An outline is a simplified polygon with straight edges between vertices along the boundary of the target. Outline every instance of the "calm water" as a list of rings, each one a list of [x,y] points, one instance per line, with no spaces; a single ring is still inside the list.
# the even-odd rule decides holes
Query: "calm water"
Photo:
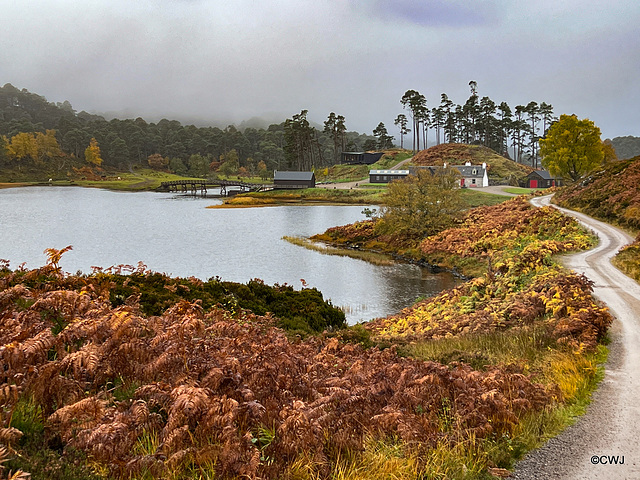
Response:
[[[152,270],[183,277],[194,276],[205,280],[217,276],[229,281],[246,282],[255,277],[270,283],[287,283],[299,290],[303,278],[310,287],[316,287],[335,305],[345,309],[349,324],[391,314],[411,304],[420,296],[430,296],[456,283],[450,274],[431,274],[427,270],[411,265],[375,266],[361,260],[325,255],[296,246],[282,240],[282,236],[309,236],[332,227],[363,219],[362,206],[293,206],[235,209],[205,209],[218,200],[154,193],[122,193],[96,189],[55,187],[31,187],[0,190],[0,259],[10,260],[12,269],[25,262],[28,269],[46,264],[45,248],[61,248],[72,244],[74,249],[63,256],[61,267],[68,272],[90,272],[92,266],[107,267],[122,264],[136,265],[140,260]]]

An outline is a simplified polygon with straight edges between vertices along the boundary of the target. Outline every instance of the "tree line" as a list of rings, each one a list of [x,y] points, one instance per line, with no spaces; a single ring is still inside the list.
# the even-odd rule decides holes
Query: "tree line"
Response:
[[[421,145],[426,148],[428,131],[431,129],[435,134],[436,144],[449,143],[481,144],[492,149],[501,155],[511,158],[520,163],[528,163],[535,167],[539,165],[538,140],[544,137],[549,127],[556,119],[553,114],[553,107],[549,103],[532,101],[524,105],[518,105],[513,109],[505,102],[497,103],[488,97],[478,95],[477,82],[469,81],[470,95],[463,105],[454,104],[445,92],[440,95],[440,104],[428,109],[426,97],[415,90],[407,90],[400,100],[402,107],[408,112],[409,118],[403,112],[397,116],[394,123],[399,128],[401,144],[404,148],[404,136],[412,132],[412,149],[416,151],[421,149]]]
[[[263,171],[298,169],[333,165],[340,162],[341,152],[346,150],[360,151],[375,137],[347,131],[344,117],[332,112],[324,129],[315,129],[306,119],[306,110],[279,124],[272,124],[265,128],[246,128],[241,130],[231,124],[225,128],[184,125],[175,120],[162,119],[156,123],[148,122],[142,118],[105,120],[102,116],[76,111],[68,101],[53,104],[37,94],[7,84],[0,88],[0,166],[17,166],[29,162],[62,170],[74,163],[92,161],[85,156],[85,152],[94,152],[97,145],[102,166],[123,170],[138,166],[150,166],[185,175],[206,176],[226,163],[226,171],[256,173],[263,167]]]

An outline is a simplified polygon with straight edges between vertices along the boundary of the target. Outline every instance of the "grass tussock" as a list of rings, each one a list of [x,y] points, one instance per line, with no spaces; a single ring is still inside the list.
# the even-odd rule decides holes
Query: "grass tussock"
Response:
[[[634,243],[620,250],[620,251],[612,260],[613,264],[627,275],[640,283],[640,235]]]
[[[309,239],[300,237],[284,236],[283,239],[292,244],[328,255],[343,256],[366,261],[376,265],[391,265],[396,262],[388,255],[383,254],[366,250],[360,250],[334,247],[321,243],[315,242]]]

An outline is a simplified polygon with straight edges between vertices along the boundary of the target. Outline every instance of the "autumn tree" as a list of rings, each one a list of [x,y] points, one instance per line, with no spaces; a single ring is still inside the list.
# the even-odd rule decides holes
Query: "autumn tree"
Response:
[[[265,162],[261,160],[261,161],[258,162],[257,167],[257,173],[260,177],[262,180],[266,180],[269,176],[269,173]]]
[[[157,170],[166,170],[169,165],[169,159],[166,157],[164,157],[158,153],[153,154],[148,156],[147,161],[150,168]]]
[[[379,228],[384,233],[398,234],[415,241],[439,232],[451,226],[463,207],[460,196],[459,183],[459,173],[451,169],[437,169],[434,174],[430,169],[418,169],[415,175],[411,175],[404,180],[396,180],[389,184],[382,209],[382,220]]]
[[[33,159],[37,159],[38,150],[36,140],[34,134],[31,133],[21,132],[12,137],[7,147],[10,159],[21,160],[29,158]]]
[[[100,148],[96,139],[95,138],[91,138],[89,146],[85,150],[84,155],[85,153],[85,159],[87,162],[97,166],[101,165],[103,160],[101,154]]]
[[[219,159],[221,163],[221,165],[218,170],[221,173],[228,178],[237,173],[239,168],[239,157],[237,152],[234,148],[225,154],[220,155]]]
[[[45,133],[40,132],[36,132],[35,136],[35,140],[37,148],[37,161],[42,164],[47,163],[55,165],[60,170],[64,167],[68,156],[62,151],[60,146],[56,137],[56,131],[48,129]]]
[[[600,138],[600,129],[589,119],[578,119],[576,115],[561,115],[560,119],[550,127],[545,138],[540,140],[540,153],[542,157],[542,165],[553,175],[568,176],[575,181],[602,164],[604,157],[603,143]]]
[[[603,142],[603,166],[611,162],[619,160],[618,159],[615,148],[613,146],[612,141],[608,139]]]
[[[8,155],[8,141],[6,137],[2,135],[0,135],[0,164],[3,164],[9,158]]]

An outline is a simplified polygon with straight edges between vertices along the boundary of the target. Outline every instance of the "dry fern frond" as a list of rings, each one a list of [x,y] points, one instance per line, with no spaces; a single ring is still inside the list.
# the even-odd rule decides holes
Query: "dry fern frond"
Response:
[[[60,367],[60,371],[64,373],[68,373],[71,371],[75,379],[93,377],[95,373],[100,360],[100,352],[98,347],[94,343],[89,343],[81,348],[81,349],[66,356],[61,360]]]
[[[18,470],[14,472],[9,471],[7,475],[7,480],[27,480],[31,478],[31,474],[21,471],[23,470]],[[5,470],[5,468],[2,464],[9,460],[9,454],[8,449],[4,446],[0,446],[0,471]]]
[[[59,409],[48,418],[48,422],[56,426],[61,432],[63,439],[67,440],[71,439],[76,432],[83,429],[91,428],[97,425],[103,414],[106,402],[95,397],[90,397],[79,401],[71,405],[68,405]]]
[[[23,432],[14,427],[4,428],[0,428],[0,443],[6,444],[8,445],[16,442],[23,436]]]
[[[16,403],[20,392],[20,388],[14,384],[3,384],[0,388],[0,406],[12,405]]]
[[[47,256],[47,265],[50,265],[57,269],[59,268],[58,264],[63,254],[69,251],[73,248],[70,244],[68,246],[61,249],[48,248],[43,251]]]
[[[137,438],[135,431],[132,431],[126,423],[115,421],[110,423],[102,424],[91,430],[87,429],[80,432],[72,442],[74,446],[84,449],[101,462],[110,463],[116,461],[121,461],[129,456]]]
[[[42,357],[46,357],[48,350],[56,343],[56,339],[49,329],[42,331],[32,338],[24,342],[21,347],[27,358],[32,363],[38,360],[35,359],[42,359]]]
[[[28,288],[21,284],[19,284],[4,290],[0,292],[0,309],[6,308],[10,303],[14,302],[17,298],[21,298],[30,297],[31,294]]]

